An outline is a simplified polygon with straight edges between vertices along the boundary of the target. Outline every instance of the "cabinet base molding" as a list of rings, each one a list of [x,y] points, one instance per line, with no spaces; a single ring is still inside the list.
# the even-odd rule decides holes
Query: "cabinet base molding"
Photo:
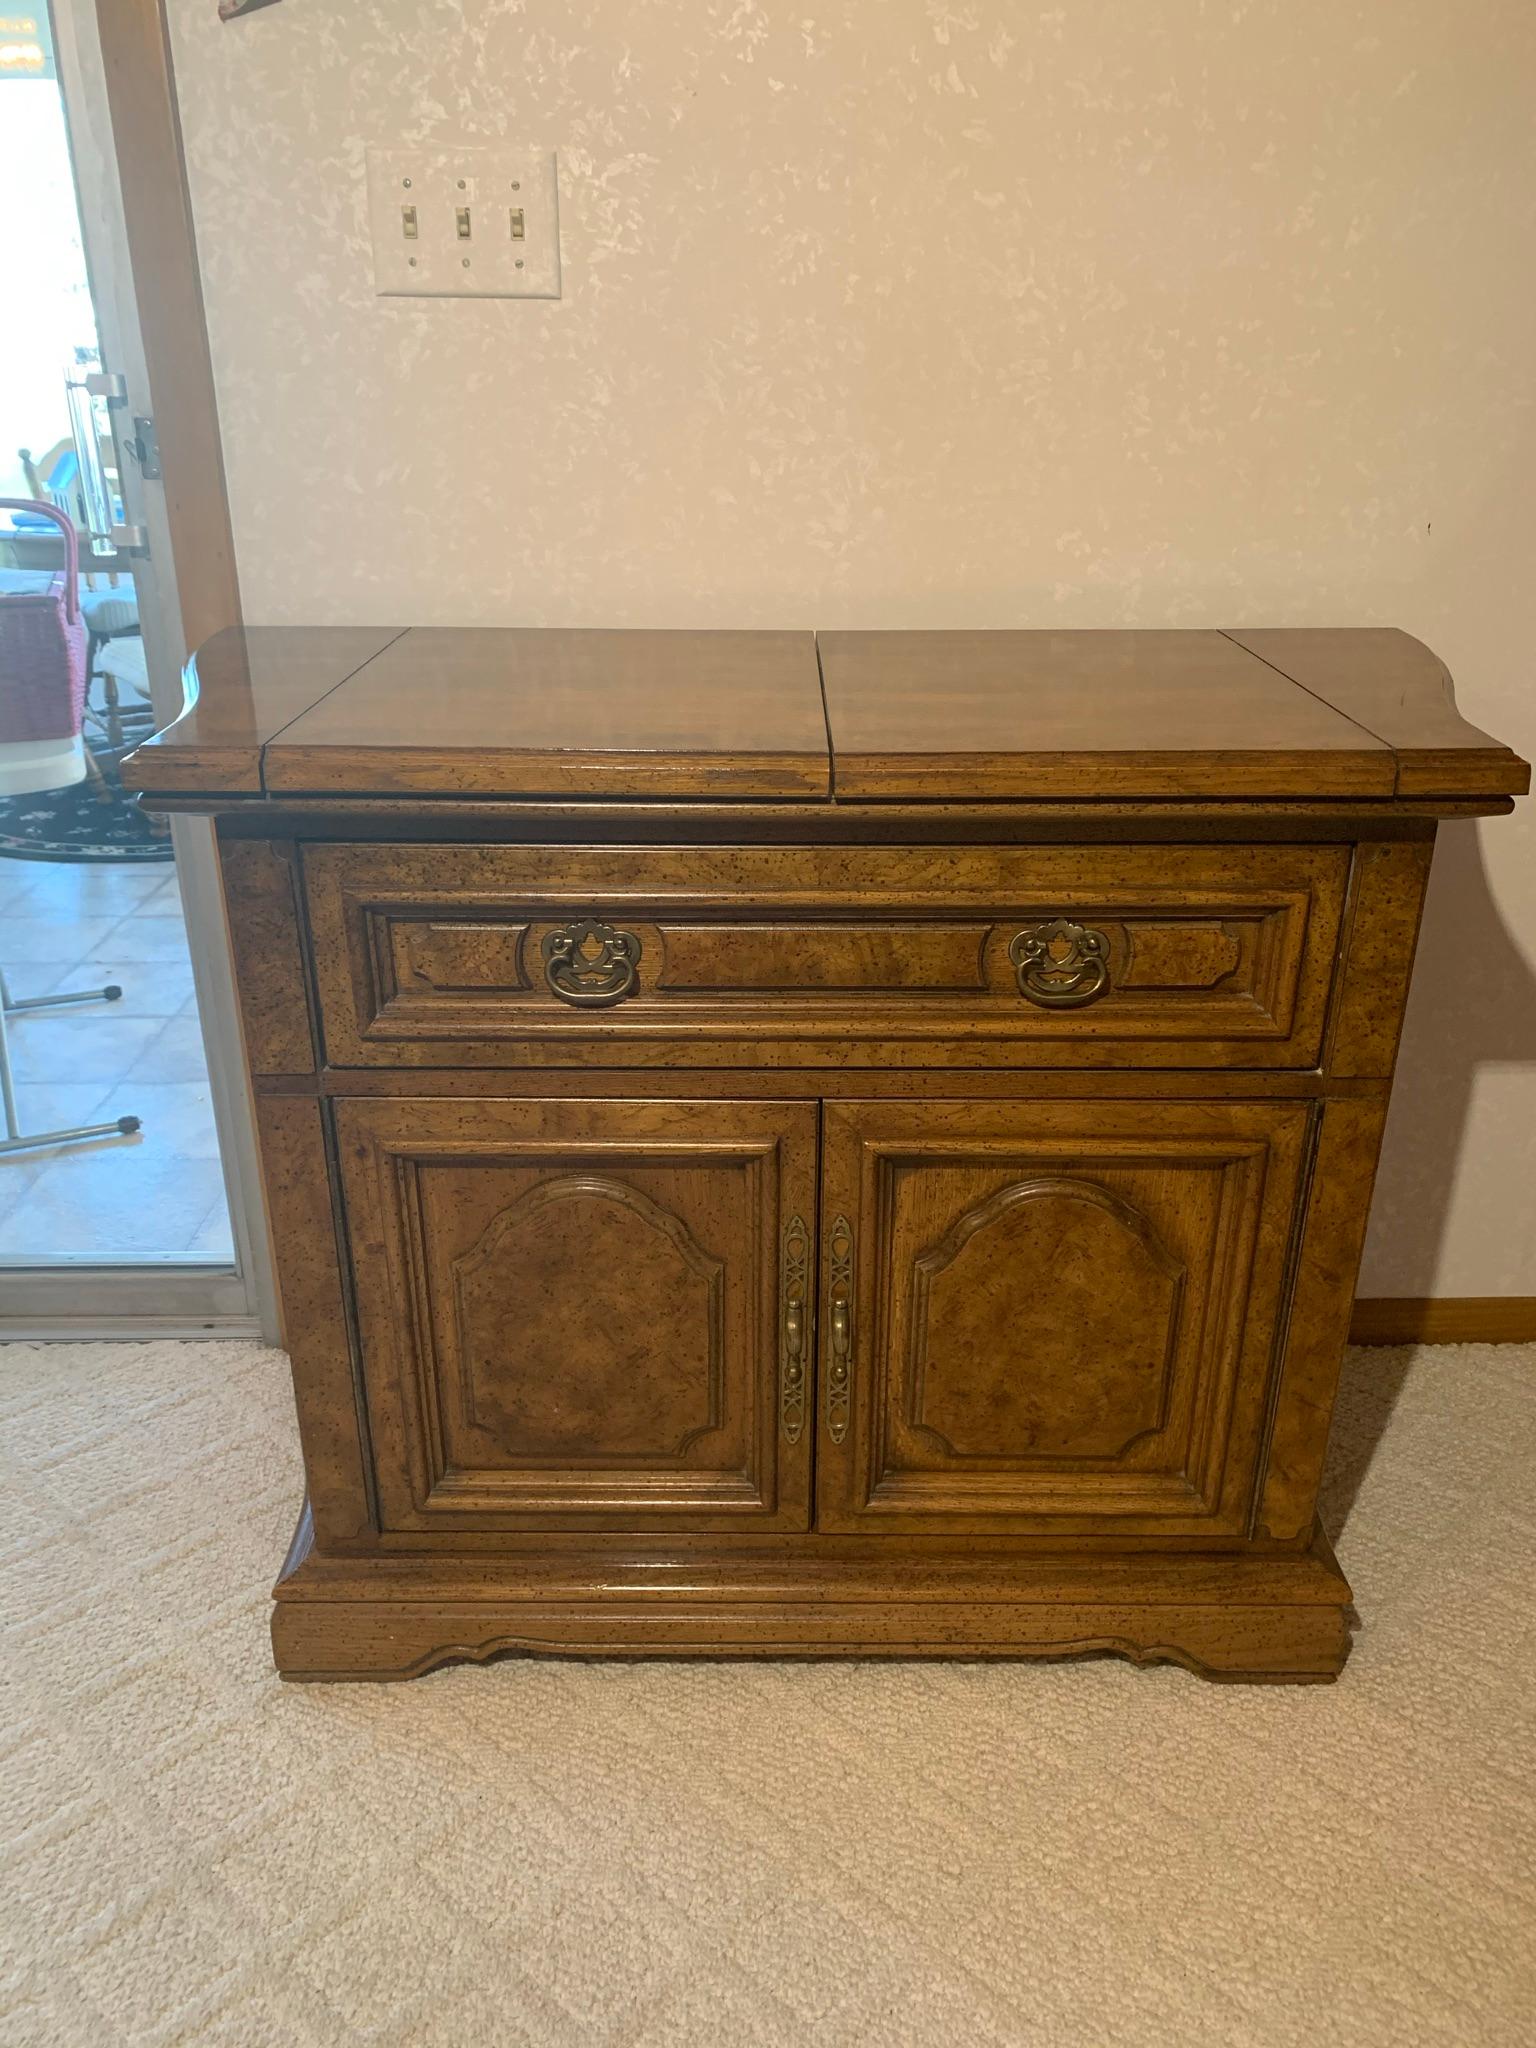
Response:
[[[1113,1652],[1138,1664],[1175,1663],[1203,1677],[1230,1682],[1326,1682],[1337,1676],[1348,1653],[1350,1592],[1320,1529],[1306,1554],[1284,1556],[1169,1554],[1094,1558],[1014,1554],[886,1561],[876,1554],[824,1558],[786,1547],[744,1559],[739,1551],[660,1561],[637,1552],[576,1552],[523,1559],[327,1558],[302,1554],[276,1588],[273,1639],[276,1667],[289,1680],[402,1680],[445,1665],[515,1653],[592,1657],[736,1657],[1067,1658]]]
[[[1349,1341],[1358,1347],[1415,1344],[1491,1344],[1536,1342],[1536,1297],[1476,1297],[1406,1298],[1361,1298],[1354,1303]]]

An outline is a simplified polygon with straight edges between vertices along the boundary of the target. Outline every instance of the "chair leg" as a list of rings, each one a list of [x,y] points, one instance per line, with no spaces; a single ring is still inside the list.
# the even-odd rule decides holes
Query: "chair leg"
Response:
[[[20,1128],[7,1031],[7,1017],[15,1012],[101,998],[116,999],[122,994],[119,987],[62,996],[12,1000],[4,974],[0,970],[0,1110],[3,1114],[5,1132],[0,1141],[0,1155],[101,1137],[131,1136],[141,1128],[141,1119],[129,1114],[106,1123],[24,1134]]]
[[[109,806],[113,800],[111,791],[89,745],[82,741],[88,777],[93,787],[96,802]]]
[[[117,678],[109,672],[104,672],[102,676],[105,728],[109,746],[115,751],[121,749],[123,742],[123,728],[121,714],[120,693]]]

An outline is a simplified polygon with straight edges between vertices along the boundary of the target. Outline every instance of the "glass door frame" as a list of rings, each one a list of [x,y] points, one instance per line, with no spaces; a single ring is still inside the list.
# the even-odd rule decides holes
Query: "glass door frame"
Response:
[[[182,361],[166,361],[165,326],[148,335],[134,276],[134,252],[155,255],[159,288],[167,267],[196,298],[197,344],[207,357],[191,217],[186,193],[163,7],[156,0],[105,0],[107,20],[99,20],[96,0],[52,0],[54,44],[74,168],[82,235],[104,365],[122,375],[128,396],[117,411],[121,439],[133,414],[154,418],[174,473],[177,448],[211,451],[197,467],[195,507],[170,503],[163,480],[146,480],[132,461],[122,462],[125,519],[143,528],[147,546],[135,575],[154,711],[167,724],[183,709],[181,678],[189,648],[218,627],[241,623],[210,375],[187,379]],[[0,1270],[0,1335],[6,1338],[223,1334],[280,1340],[278,1310],[213,828],[205,819],[176,818],[170,825],[203,1034],[234,1247],[233,1263],[71,1264]],[[112,41],[113,89],[109,91],[104,29]],[[176,481],[184,501],[188,466]]]

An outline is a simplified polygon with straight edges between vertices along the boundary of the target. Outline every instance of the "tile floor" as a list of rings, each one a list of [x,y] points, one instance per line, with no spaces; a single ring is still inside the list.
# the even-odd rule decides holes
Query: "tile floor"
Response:
[[[124,990],[121,1001],[11,1016],[9,1032],[22,1129],[53,1128],[137,1114],[143,1124],[138,1134],[0,1156],[0,1264],[231,1260],[231,1236],[177,883],[171,863],[65,864],[0,859],[0,959],[14,999],[117,982]]]

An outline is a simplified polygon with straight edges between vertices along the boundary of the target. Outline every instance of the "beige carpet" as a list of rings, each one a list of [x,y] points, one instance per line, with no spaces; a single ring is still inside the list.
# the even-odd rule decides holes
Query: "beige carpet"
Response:
[[[442,1673],[404,1688],[284,1688],[267,1664],[267,1589],[293,1520],[296,1467],[283,1359],[251,1345],[14,1346],[0,1352],[4,1709],[0,2036],[5,2048],[183,2044],[752,2048],[757,2044],[1219,2048],[1219,2044],[1528,2048],[1536,2037],[1536,1632],[1536,1350],[1355,1353],[1331,1486],[1334,1526],[1366,1620],[1344,1679],[1333,1688],[1223,1688],[1107,1660],[1052,1666],[502,1664]]]

